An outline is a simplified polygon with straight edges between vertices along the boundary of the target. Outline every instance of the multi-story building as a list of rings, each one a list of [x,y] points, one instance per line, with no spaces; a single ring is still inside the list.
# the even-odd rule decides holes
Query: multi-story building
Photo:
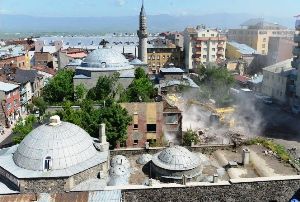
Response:
[[[263,68],[263,75],[262,92],[263,94],[271,97],[278,101],[280,103],[291,103],[292,100],[295,93],[295,84],[297,73],[295,69],[291,65],[292,58],[279,63]]]
[[[20,117],[21,113],[20,97],[19,86],[14,84],[3,82],[0,81],[0,96],[1,106],[2,110],[4,113],[5,120],[0,120],[2,124],[7,126],[10,127],[10,125]]]
[[[188,70],[195,69],[198,65],[202,64],[206,64],[212,62],[219,62],[225,60],[225,56],[226,42],[227,41],[226,37],[221,34],[218,30],[214,29],[209,29],[204,26],[198,26],[197,29],[193,28],[186,28],[184,32],[184,43],[185,61],[185,65]]]
[[[293,57],[293,55],[292,51],[295,44],[293,39],[289,38],[275,37],[271,37],[269,38],[268,51],[268,62],[269,64],[273,64],[289,59]]]
[[[251,19],[242,24],[240,29],[229,29],[228,34],[228,40],[246,44],[257,50],[259,54],[267,55],[268,53],[268,46],[270,37],[275,37],[292,38],[294,34],[294,30],[290,30],[283,26],[279,25],[275,23],[267,22],[262,19]]]
[[[54,66],[54,58],[52,54],[48,52],[35,52],[34,55],[34,62],[35,60],[34,65],[37,66],[47,66],[53,68]]]
[[[296,16],[297,19],[295,25],[296,32],[294,37],[294,41],[296,44],[292,52],[294,57],[293,58],[292,65],[296,70],[297,68],[297,75],[298,75],[296,83],[296,95],[299,99],[300,97],[300,15]]]
[[[147,49],[148,55],[148,69],[149,73],[151,73],[155,74],[159,73],[160,68],[170,66],[168,65],[172,64],[178,67],[182,67],[182,53],[180,47],[173,45],[174,46],[157,47],[149,48]]]
[[[181,111],[176,107],[174,107],[163,101],[163,102],[137,103],[121,103],[122,107],[126,109],[133,118],[133,123],[128,128],[128,133],[126,143],[120,146],[133,147],[144,147],[146,142],[155,143],[153,144],[162,145],[165,139],[169,138],[170,139],[178,140],[178,142],[181,142],[182,128],[182,118]]]
[[[3,66],[8,66],[16,68],[24,69],[28,69],[30,65],[29,58],[28,60],[27,54],[23,54],[23,55],[9,57],[5,57],[1,59],[0,60],[0,68],[5,67]]]

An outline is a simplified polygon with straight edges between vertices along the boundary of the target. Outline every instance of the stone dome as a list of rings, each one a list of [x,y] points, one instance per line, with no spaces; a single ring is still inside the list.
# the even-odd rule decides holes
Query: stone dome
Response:
[[[13,159],[16,165],[25,169],[42,171],[46,169],[45,160],[48,159],[48,166],[47,170],[56,170],[65,169],[87,160],[95,156],[98,153],[93,144],[93,141],[89,134],[81,128],[71,123],[57,121],[59,122],[41,125],[28,134],[22,142],[18,146],[16,151],[13,156]]]
[[[186,170],[190,170],[200,166],[201,162],[199,157],[185,148],[180,146],[174,146],[165,149],[158,153],[153,156],[152,161],[157,167],[162,168],[168,170],[179,171]]]
[[[120,53],[113,49],[109,48],[103,48],[95,50],[89,54],[81,64],[82,67],[101,68],[120,67],[120,68],[129,67],[127,68],[131,67],[129,61]]]

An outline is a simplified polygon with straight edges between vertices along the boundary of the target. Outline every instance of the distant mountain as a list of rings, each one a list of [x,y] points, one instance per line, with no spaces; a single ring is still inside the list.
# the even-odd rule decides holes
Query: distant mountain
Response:
[[[103,32],[135,32],[138,26],[138,16],[110,17],[37,17],[21,15],[2,15],[0,17],[0,32]],[[153,32],[181,30],[188,26],[193,26],[201,24],[204,24],[210,27],[227,28],[237,28],[243,22],[251,18],[255,18],[259,17],[248,14],[217,13],[213,14],[194,16],[189,15],[183,16],[157,15],[148,16],[148,23],[149,30]],[[290,28],[294,27],[294,18],[285,18],[269,17],[264,19],[281,24]]]

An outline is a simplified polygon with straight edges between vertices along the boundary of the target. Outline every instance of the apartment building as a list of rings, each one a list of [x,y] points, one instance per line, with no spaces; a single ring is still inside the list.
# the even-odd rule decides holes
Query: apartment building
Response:
[[[201,64],[206,64],[210,62],[219,62],[225,60],[225,53],[227,38],[221,34],[218,30],[214,29],[209,29],[204,26],[199,26],[196,28],[186,28],[184,31],[184,43],[185,61],[185,65],[188,70],[192,70]]]
[[[267,22],[263,19],[250,19],[241,25],[241,28],[237,29],[229,29],[229,30],[227,34],[228,38],[228,40],[233,41],[237,41],[235,42],[246,44],[255,49],[256,49],[259,54],[267,55],[268,53],[268,46],[270,38],[271,37],[293,38],[294,32],[293,30],[287,29],[287,28],[276,23]]]
[[[297,68],[297,73],[298,75],[296,83],[296,95],[299,99],[300,97],[300,15],[296,16],[297,19],[296,20],[295,26],[296,32],[294,37],[294,41],[296,44],[296,45],[293,49],[292,54],[293,52],[293,58],[292,65],[296,70]]]
[[[158,145],[162,145],[167,135],[170,139],[176,139],[181,143],[182,135],[182,118],[181,111],[177,107],[169,105],[167,102],[163,101],[161,102],[139,103],[121,103],[121,106],[127,110],[129,114],[133,117],[133,122],[128,128],[128,133],[126,143],[121,144],[120,146],[125,147],[144,147],[146,142],[149,142]]]
[[[183,65],[182,53],[180,47],[174,45],[172,46],[153,47],[147,49],[148,61],[148,72],[151,73],[155,74],[159,73],[160,69],[161,68],[169,66],[170,64],[174,65],[178,67],[182,67]]]
[[[0,68],[2,68],[6,66],[9,66],[15,68],[25,69],[29,69],[30,64],[28,59],[27,54],[23,54],[25,55],[21,55],[9,57],[5,57],[1,59],[0,60]]]
[[[4,114],[5,119],[0,121],[1,124],[9,126],[20,117],[21,113],[20,97],[19,86],[14,84],[3,82],[0,81],[0,104],[1,110]]]
[[[283,104],[285,103],[289,103],[290,99],[288,98],[293,98],[293,97],[295,93],[295,83],[297,75],[296,69],[291,66],[292,59],[289,59],[264,68],[263,69],[263,75],[262,92],[263,94],[273,98],[278,101],[278,102]]]

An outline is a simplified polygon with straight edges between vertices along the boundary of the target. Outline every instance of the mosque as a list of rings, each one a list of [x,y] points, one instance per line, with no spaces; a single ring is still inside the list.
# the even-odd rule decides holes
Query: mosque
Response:
[[[144,8],[144,5],[142,5],[139,18],[139,29],[137,32],[139,39],[138,53],[138,57],[130,62],[126,59],[124,55],[111,48],[107,48],[104,42],[103,48],[97,49],[90,53],[84,60],[75,70],[75,75],[73,78],[74,87],[78,85],[82,84],[87,88],[85,89],[90,89],[95,86],[97,82],[99,77],[104,76],[110,76],[117,72],[119,73],[119,82],[125,90],[129,86],[132,81],[134,77],[134,72],[135,68],[139,66],[147,69],[147,36],[148,38],[147,30],[147,26],[146,22],[147,20]]]

